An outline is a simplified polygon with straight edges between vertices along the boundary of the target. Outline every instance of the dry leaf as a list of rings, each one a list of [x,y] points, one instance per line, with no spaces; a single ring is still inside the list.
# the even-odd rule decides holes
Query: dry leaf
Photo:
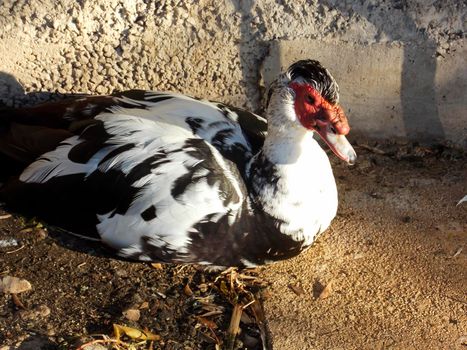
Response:
[[[193,294],[193,292],[188,284],[185,285],[183,290],[184,290],[185,295],[190,296],[194,295]]]
[[[318,299],[324,299],[329,297],[332,291],[332,287],[333,281],[331,280],[322,291],[319,296]]]
[[[260,301],[256,302],[251,305],[251,309],[257,325],[260,331],[260,335],[263,345],[268,344],[267,334],[268,334],[266,327],[266,319],[263,308],[262,307]],[[258,292],[255,296],[258,301],[259,299],[259,295]]]
[[[9,276],[5,276],[0,283],[0,291],[2,291],[6,294],[10,293],[15,294],[21,293],[29,290],[32,288],[30,283],[26,280],[24,279],[20,279],[16,277]]]
[[[125,317],[126,318],[131,321],[135,321],[135,322],[139,320],[141,315],[140,312],[140,310],[136,309],[128,309],[122,312]]]
[[[200,336],[202,342],[204,342],[212,344],[216,344],[218,342],[212,336],[205,333],[201,331],[199,331],[198,334],[198,336]]]
[[[236,304],[233,309],[228,331],[229,334],[234,335],[238,334],[241,317],[243,310],[243,305],[239,304]]]
[[[144,301],[139,307],[139,309],[148,309],[149,307],[149,303],[146,301]]]
[[[225,282],[225,281],[222,280],[220,283],[220,290],[224,295],[228,296],[230,294],[227,286]]]
[[[459,247],[461,248],[458,248],[454,254],[453,253],[452,258],[456,258],[459,254],[460,255],[463,249],[463,247]]]
[[[199,315],[201,317],[206,317],[215,316],[223,314],[223,310],[212,310],[214,311],[209,311],[203,314]]]
[[[305,292],[303,288],[300,284],[289,284],[288,287],[298,296],[303,295]]]
[[[229,349],[233,349],[234,347],[235,340],[236,336],[239,332],[240,328],[240,323],[241,317],[243,310],[243,305],[239,304],[236,304],[233,309],[231,318],[229,326],[227,331],[227,335],[226,348]]]
[[[197,316],[196,319],[202,324],[211,329],[217,329],[217,327],[218,327],[216,323],[206,318],[199,316]]]
[[[161,270],[163,269],[163,265],[160,263],[151,263],[151,266],[155,269]]]
[[[26,308],[17,295],[18,294],[11,294],[12,298],[12,300],[15,305],[16,306],[21,309],[26,309]]]
[[[160,340],[160,336],[152,333],[148,331],[144,331],[134,328],[126,326],[119,325],[117,324],[113,324],[113,326],[115,338],[120,339],[121,335],[125,335],[132,339],[137,340]]]
[[[25,228],[19,231],[20,234],[29,233],[33,231],[33,229],[29,227],[30,228]]]

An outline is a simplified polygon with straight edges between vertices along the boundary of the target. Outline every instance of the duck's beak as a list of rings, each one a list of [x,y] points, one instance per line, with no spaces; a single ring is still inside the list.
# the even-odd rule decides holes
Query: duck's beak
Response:
[[[315,130],[337,156],[351,165],[355,163],[357,156],[355,151],[345,136],[337,133],[335,129],[330,122],[326,121],[318,121]]]

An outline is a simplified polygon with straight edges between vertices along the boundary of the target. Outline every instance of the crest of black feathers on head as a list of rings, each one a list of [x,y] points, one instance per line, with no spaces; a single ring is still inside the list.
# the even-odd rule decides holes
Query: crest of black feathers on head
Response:
[[[287,71],[288,75],[290,76],[292,81],[301,78],[315,88],[326,100],[332,104],[337,104],[339,97],[339,88],[336,82],[327,69],[322,66],[317,60],[300,60],[290,66]]]

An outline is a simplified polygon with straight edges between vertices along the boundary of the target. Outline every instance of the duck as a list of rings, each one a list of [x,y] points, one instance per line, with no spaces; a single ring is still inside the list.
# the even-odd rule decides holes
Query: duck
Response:
[[[296,62],[279,74],[268,90],[265,118],[254,113],[221,103],[172,92],[133,90],[102,96],[85,95],[24,108],[5,108],[0,111],[0,154],[17,165],[19,171],[6,180],[0,189],[0,200],[15,211],[40,217],[47,222],[86,237],[99,240],[119,257],[136,261],[250,268],[294,257],[310,247],[317,237],[328,228],[336,214],[338,202],[336,184],[328,156],[317,140],[316,135],[341,159],[352,165],[357,155],[346,137],[350,129],[347,117],[339,103],[339,87],[329,71],[317,61],[308,59]]]

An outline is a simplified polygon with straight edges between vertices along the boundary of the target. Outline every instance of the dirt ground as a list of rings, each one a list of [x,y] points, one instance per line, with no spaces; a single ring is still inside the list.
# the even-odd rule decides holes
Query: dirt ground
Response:
[[[465,155],[446,147],[429,148],[397,144],[376,145],[371,143],[355,146],[360,158],[356,166],[348,167],[333,159],[340,196],[339,212],[331,227],[311,249],[294,259],[258,269],[256,273],[266,286],[261,291],[270,340],[275,350],[332,349],[465,349],[467,341],[467,204],[455,205],[467,192]],[[169,266],[159,269],[143,264],[114,260],[103,249],[51,229],[47,231],[15,214],[10,218],[4,209],[0,214],[0,278],[8,275],[26,279],[32,284],[32,290],[17,295],[16,301],[10,294],[0,295],[0,345],[0,349],[75,349],[79,343],[90,339],[89,334],[112,334],[112,323],[146,329],[162,337],[152,345],[154,349],[215,349],[215,336],[222,340],[230,321],[231,306],[222,296],[223,287],[215,280],[218,274],[202,272],[193,267]],[[259,335],[247,314],[241,321],[241,340],[234,349],[260,349]],[[218,314],[199,319],[207,299]],[[129,309],[139,309],[140,319],[132,322],[123,313]],[[193,294],[187,293],[187,283]]]

